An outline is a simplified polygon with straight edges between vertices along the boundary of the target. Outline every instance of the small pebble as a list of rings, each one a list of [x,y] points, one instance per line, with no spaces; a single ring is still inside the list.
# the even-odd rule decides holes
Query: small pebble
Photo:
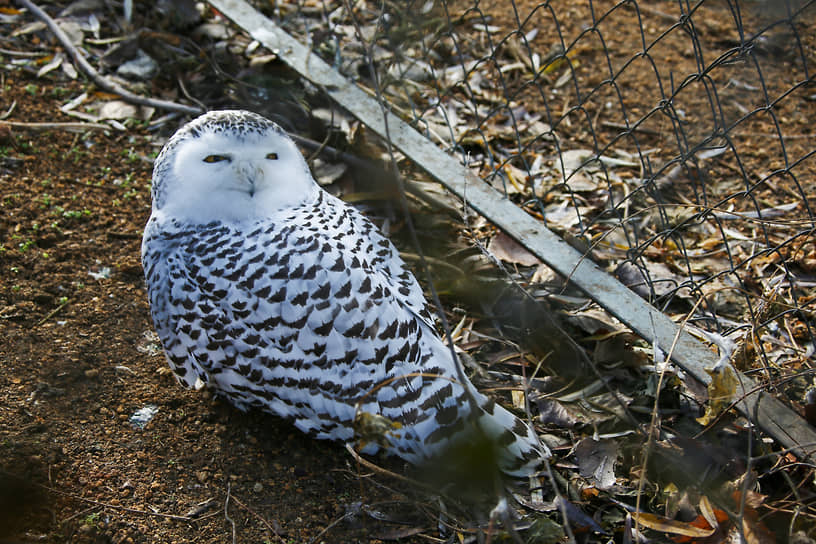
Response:
[[[253,491],[256,493],[259,493],[263,491],[263,486],[260,482],[256,482],[253,487]]]

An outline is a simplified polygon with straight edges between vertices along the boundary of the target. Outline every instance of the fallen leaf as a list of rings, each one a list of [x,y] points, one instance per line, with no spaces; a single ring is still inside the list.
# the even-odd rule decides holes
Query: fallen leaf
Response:
[[[525,395],[523,391],[513,390],[511,393],[512,403],[515,409],[516,408],[524,411],[526,405],[525,402]]]
[[[575,448],[575,453],[578,463],[581,476],[586,478],[601,490],[608,489],[615,484],[614,466],[618,455],[618,448],[615,442],[608,440],[599,441],[589,438],[580,441]]]
[[[696,538],[704,538],[710,536],[715,532],[716,528],[704,528],[695,526],[693,523],[679,521],[666,518],[649,513],[643,512],[634,512],[631,514],[638,524],[654,530],[666,533]],[[707,524],[703,518],[699,517],[700,520]],[[688,540],[682,540],[684,543]]]
[[[487,250],[495,257],[499,260],[524,266],[533,266],[541,264],[541,261],[520,244],[506,234],[500,232],[492,238],[488,245]]]
[[[713,508],[708,499],[704,494],[700,500],[699,506],[702,517],[705,519],[709,526],[714,528],[718,527],[719,523],[724,521],[727,519],[727,515],[721,510],[717,511]]]
[[[38,70],[37,75],[38,78],[60,67],[64,59],[61,53],[53,56],[47,64],[45,64]]]
[[[733,370],[728,366],[723,365],[712,369],[706,369],[706,372],[711,376],[712,380],[707,387],[709,399],[704,415],[696,419],[697,422],[704,426],[712,422],[730,406],[735,395],[738,382]]]
[[[138,117],[138,111],[137,107],[121,100],[113,100],[102,104],[99,108],[98,114],[100,119],[114,119],[118,120]]]

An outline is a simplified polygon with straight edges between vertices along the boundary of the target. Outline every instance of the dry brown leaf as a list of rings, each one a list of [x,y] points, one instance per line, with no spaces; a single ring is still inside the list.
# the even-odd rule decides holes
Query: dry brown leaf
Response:
[[[619,452],[615,442],[608,440],[599,441],[591,438],[584,438],[576,445],[575,452],[581,475],[586,478],[599,489],[603,490],[608,489],[615,484],[614,466]]]
[[[705,370],[711,376],[712,380],[707,387],[709,398],[704,415],[695,420],[702,425],[707,425],[713,421],[729,407],[735,395],[738,382],[733,370],[730,366],[722,366]]]
[[[525,396],[524,391],[515,390],[511,391],[512,403],[515,409],[524,410],[526,405],[525,400]]]
[[[587,206],[575,206],[570,200],[562,200],[564,201],[554,203],[548,206],[545,210],[547,224],[557,229],[568,231],[580,223],[582,218],[588,218],[594,209]]]
[[[524,266],[533,266],[541,264],[541,261],[520,244],[506,234],[500,232],[492,238],[488,245],[487,250],[496,258],[503,261]]]
[[[651,529],[662,532],[690,537],[703,538],[710,536],[716,531],[716,528],[700,528],[685,522],[673,520],[645,512],[633,512],[631,515],[639,524]]]
[[[759,514],[756,509],[764,502],[765,496],[761,494],[748,490],[745,496],[744,509],[742,520],[742,531],[745,541],[749,544],[775,544],[776,540],[774,535],[761,520]],[[735,491],[732,496],[736,506],[739,505],[742,496],[740,491]]]
[[[699,505],[701,514],[708,524],[715,529],[719,526],[715,511],[707,497],[703,495],[700,500]]]
[[[765,501],[766,495],[757,492],[749,489],[745,494],[745,505],[752,509],[756,509],[760,507]],[[741,492],[736,490],[733,494],[734,503],[738,505],[740,501],[741,497]]]

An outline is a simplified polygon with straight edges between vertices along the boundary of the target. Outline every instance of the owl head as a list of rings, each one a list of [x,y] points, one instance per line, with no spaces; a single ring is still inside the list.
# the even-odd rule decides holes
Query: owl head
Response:
[[[214,221],[239,221],[260,219],[290,207],[311,201],[319,190],[310,173],[306,162],[292,140],[273,122],[255,113],[236,110],[210,111],[191,121],[176,132],[164,147],[155,161],[152,182],[153,214],[186,222],[203,223]]]

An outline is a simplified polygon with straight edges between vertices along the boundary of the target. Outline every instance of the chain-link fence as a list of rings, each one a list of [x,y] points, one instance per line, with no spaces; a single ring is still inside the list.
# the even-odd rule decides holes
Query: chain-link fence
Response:
[[[780,385],[790,398],[801,399],[810,383],[816,332],[814,319],[816,151],[812,121],[816,116],[816,91],[813,74],[816,46],[816,3],[791,0],[784,2],[620,2],[514,1],[495,3],[426,0],[417,2],[304,2],[297,7],[277,2],[273,16],[343,74],[375,92],[378,87],[395,112],[444,149],[458,154],[478,175],[562,236],[577,240],[591,258],[676,320],[690,315],[689,323],[716,335],[739,369],[752,372],[760,368],[766,384]]]

